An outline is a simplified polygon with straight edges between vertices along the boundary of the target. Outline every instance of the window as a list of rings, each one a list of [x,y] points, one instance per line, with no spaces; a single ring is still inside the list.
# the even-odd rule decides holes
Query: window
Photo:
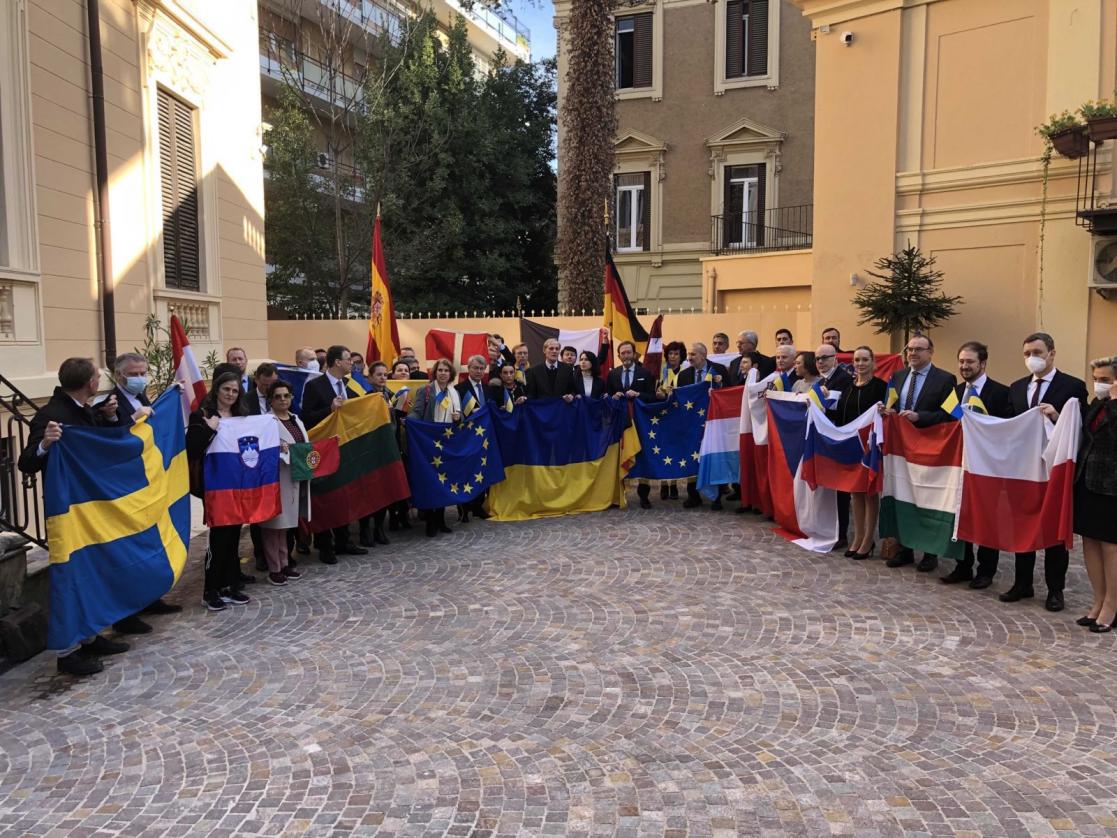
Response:
[[[726,248],[747,248],[763,246],[765,237],[765,165],[734,165],[725,167],[724,182],[723,242]]]
[[[725,75],[727,79],[749,76],[762,76],[768,74],[768,0],[730,0],[726,5],[726,60]]]
[[[650,172],[623,173],[615,176],[615,198],[616,214],[615,239],[617,252],[648,251],[650,243]]]
[[[31,141],[30,79],[31,64],[28,59],[26,3],[0,3],[0,273],[18,274],[21,281],[39,273],[39,262],[33,155]]]
[[[652,74],[653,56],[652,52],[653,15],[651,12],[615,18],[615,42],[616,86],[617,90],[652,87],[653,82]]]
[[[165,287],[194,291],[200,291],[198,186],[194,110],[161,88],[157,92],[158,128],[164,269]]]

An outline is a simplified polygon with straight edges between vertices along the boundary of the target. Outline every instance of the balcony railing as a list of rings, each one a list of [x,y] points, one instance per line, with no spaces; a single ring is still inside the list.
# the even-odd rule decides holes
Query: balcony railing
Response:
[[[30,431],[30,421],[38,409],[33,401],[0,374],[0,530],[19,533],[40,547],[47,549],[46,517],[43,510],[41,474],[25,475],[18,470],[18,459],[26,446]]]
[[[761,212],[729,213],[712,216],[712,231],[711,240],[714,253],[718,255],[739,252],[758,252],[807,249],[812,246],[813,230],[813,204],[770,208]]]
[[[331,71],[323,64],[302,54],[277,54],[261,43],[260,62],[261,71],[266,75],[281,82],[297,80],[304,91],[308,94],[343,107],[347,105],[359,105],[363,100],[363,90],[358,80],[334,69],[331,82]]]
[[[402,32],[402,19],[400,14],[379,3],[368,0],[339,0],[338,9],[343,16],[375,35],[387,34],[392,43],[398,43]]]
[[[510,11],[504,8],[492,8],[479,2],[463,5],[457,0],[448,0],[448,5],[456,11],[493,31],[500,40],[510,44],[514,44],[526,53],[530,53],[530,29],[525,25]]]

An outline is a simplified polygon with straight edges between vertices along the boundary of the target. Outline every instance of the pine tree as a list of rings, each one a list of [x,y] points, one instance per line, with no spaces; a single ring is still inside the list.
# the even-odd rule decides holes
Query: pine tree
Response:
[[[894,335],[902,332],[905,344],[913,333],[923,333],[943,323],[957,313],[957,307],[964,302],[962,296],[949,296],[940,290],[944,273],[934,269],[935,257],[924,257],[919,248],[909,245],[903,250],[878,260],[873,264],[877,271],[867,271],[868,275],[880,281],[871,283],[854,295],[853,302],[863,313],[858,325],[870,323],[876,327],[876,333]]]

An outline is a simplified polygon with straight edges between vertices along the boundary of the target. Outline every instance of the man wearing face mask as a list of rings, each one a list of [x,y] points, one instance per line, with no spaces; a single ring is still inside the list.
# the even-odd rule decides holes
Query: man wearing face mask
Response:
[[[295,354],[295,363],[297,367],[313,372],[320,371],[317,357],[314,349],[308,347],[304,347],[297,350]]]
[[[1084,404],[1088,398],[1083,380],[1057,370],[1055,364],[1055,342],[1049,334],[1038,332],[1028,336],[1023,343],[1024,362],[1030,374],[1010,385],[1010,401],[1013,415],[1019,415],[1034,407],[1039,407],[1048,419],[1056,421],[1060,412],[1067,403],[1075,399]],[[1054,612],[1061,611],[1064,606],[1063,592],[1069,560],[1067,548],[1062,544],[1046,547],[1044,572],[1047,589],[1045,608]],[[1034,596],[1033,577],[1036,556],[1034,552],[1016,554],[1016,570],[1013,586],[999,597],[1002,602],[1014,602]],[[1080,404],[1073,404],[1072,409],[1080,409]]]

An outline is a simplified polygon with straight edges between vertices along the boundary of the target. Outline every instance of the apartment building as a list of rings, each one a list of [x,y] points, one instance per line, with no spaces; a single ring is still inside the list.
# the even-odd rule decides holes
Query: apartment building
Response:
[[[613,239],[616,260],[633,303],[654,311],[703,306],[703,258],[714,254],[804,250],[810,247],[813,165],[814,55],[810,26],[796,7],[785,0],[651,0],[618,7],[613,20],[618,128],[615,144]],[[555,21],[559,44],[559,117],[561,130],[564,79],[567,68],[564,25],[570,15],[570,0],[557,0]],[[796,281],[809,288],[809,272]]]

